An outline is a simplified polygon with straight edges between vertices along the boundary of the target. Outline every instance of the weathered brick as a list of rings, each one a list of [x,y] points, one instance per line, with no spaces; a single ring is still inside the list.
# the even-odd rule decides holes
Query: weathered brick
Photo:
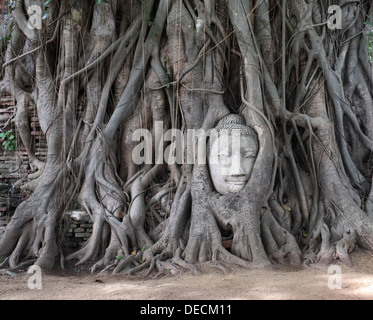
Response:
[[[81,226],[79,227],[86,228],[90,228],[94,225],[91,223],[84,223],[79,225]]]
[[[84,211],[80,210],[76,210],[72,211],[69,211],[64,214],[69,215],[70,215],[72,219],[76,221],[87,222],[87,223],[91,221],[91,219],[88,213]]]
[[[82,233],[75,233],[75,237],[78,238],[88,238],[92,235],[90,234],[92,233],[86,232]]]

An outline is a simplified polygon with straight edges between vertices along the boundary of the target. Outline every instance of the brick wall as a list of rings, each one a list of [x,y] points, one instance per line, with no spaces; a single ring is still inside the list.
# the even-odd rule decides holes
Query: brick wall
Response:
[[[0,150],[0,181],[8,183],[14,182],[26,174],[31,173],[27,153],[16,131],[14,124],[8,119],[14,119],[15,113],[15,102],[12,97],[2,96],[0,99],[0,131],[3,132],[12,129],[15,133],[17,141],[17,149],[13,152],[6,151],[1,145]],[[39,160],[45,161],[47,153],[47,145],[46,140],[39,123],[36,110],[32,107],[29,111],[30,119],[31,133],[35,147],[36,155]],[[1,138],[0,141],[2,143]]]
[[[0,132],[5,132],[12,129],[15,134],[17,142],[17,147],[15,151],[9,151],[5,150],[2,144],[4,140],[0,139],[0,237],[2,236],[13,212],[23,199],[19,190],[12,188],[14,183],[23,178],[27,179],[27,175],[32,172],[30,167],[27,153],[16,131],[14,124],[11,120],[14,119],[16,109],[14,99],[9,96],[0,96]],[[37,158],[45,162],[46,157],[47,147],[45,138],[41,130],[35,109],[29,109],[30,121],[33,139],[36,149]],[[0,1],[0,13],[1,11],[1,0]]]
[[[32,173],[29,163],[28,155],[18,135],[13,122],[9,120],[14,119],[15,113],[15,102],[13,98],[8,96],[2,96],[0,99],[0,132],[5,132],[11,129],[15,132],[17,143],[17,147],[15,151],[6,151],[2,145],[3,140],[0,139],[0,216],[8,215],[11,214],[20,199],[20,194],[13,191],[11,192],[12,185],[21,178],[27,179],[27,175]],[[31,130],[37,158],[42,161],[46,161],[47,145],[45,137],[42,131],[38,119],[36,109],[30,109],[29,114]]]
[[[23,200],[21,194],[11,187],[15,182],[31,173],[28,156],[26,151],[17,133],[13,123],[9,119],[13,118],[15,114],[15,102],[10,96],[2,96],[0,99],[0,132],[4,132],[12,129],[15,133],[17,141],[17,146],[16,151],[6,151],[2,145],[2,141],[0,138],[0,239],[3,234],[12,214],[19,203]],[[87,213],[79,211],[66,212],[65,216],[67,223],[67,235],[66,246],[73,248],[80,246],[91,236],[92,230],[92,221]],[[39,123],[36,110],[30,108],[29,113],[30,127],[37,158],[42,161],[46,161],[47,149],[47,143]]]
[[[3,21],[3,18],[4,14],[8,13],[8,4],[7,6],[8,1],[6,0],[0,0],[0,25]]]
[[[81,247],[90,237],[92,233],[92,229],[93,225],[92,221],[90,217],[86,212],[82,211],[70,211],[66,212],[64,217],[66,222],[67,230],[67,237],[64,245],[67,249],[71,248],[75,249]],[[9,217],[0,217],[0,240],[4,232],[6,227],[9,222]]]
[[[92,229],[93,225],[92,221],[89,215],[85,211],[81,211],[75,210],[77,211],[70,211],[65,213],[65,218],[67,222],[68,227],[67,232],[67,240],[65,246],[71,248],[75,248],[81,246],[84,242],[88,240],[92,233]]]

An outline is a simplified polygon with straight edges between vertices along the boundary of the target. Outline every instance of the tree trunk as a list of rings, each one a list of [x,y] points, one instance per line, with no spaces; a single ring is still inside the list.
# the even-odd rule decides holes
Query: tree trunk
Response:
[[[171,1],[53,1],[48,5],[39,3],[44,17],[41,30],[29,27],[28,0],[18,0],[3,30],[1,92],[11,94],[17,102],[16,128],[29,156],[30,165],[35,172],[22,188],[34,191],[32,196],[18,207],[0,242],[1,266],[16,269],[25,264],[36,264],[44,268],[52,268],[57,262],[92,263],[92,271],[104,270],[137,272],[147,268],[146,275],[197,271],[200,263],[212,262],[213,266],[225,271],[232,265],[251,268],[280,264],[307,265],[331,264],[336,258],[351,266],[349,255],[357,245],[372,251],[373,239],[372,202],[373,198],[371,156],[373,149],[372,117],[373,95],[371,24],[373,7],[369,1],[351,2],[341,1],[342,16],[341,29],[332,28],[334,21],[328,10],[333,1],[245,1],[199,0]],[[212,129],[227,115],[240,113],[259,141],[259,149],[249,180],[240,192],[220,194],[212,182],[208,163],[200,160],[206,156],[206,149],[201,148]],[[77,203],[92,216],[93,224],[92,235],[83,248],[68,254],[63,245],[63,217]],[[48,153],[45,164],[37,158],[30,130],[28,110],[31,104],[36,105],[41,127],[47,139]]]

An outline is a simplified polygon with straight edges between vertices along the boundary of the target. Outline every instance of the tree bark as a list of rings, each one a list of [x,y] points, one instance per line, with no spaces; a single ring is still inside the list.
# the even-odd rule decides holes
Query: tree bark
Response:
[[[26,264],[36,264],[44,268],[53,268],[58,260],[92,264],[92,271],[135,272],[146,269],[145,275],[177,274],[185,270],[196,273],[200,263],[212,262],[213,266],[225,271],[232,265],[250,268],[278,264],[307,265],[329,264],[338,259],[351,266],[350,254],[358,245],[372,251],[373,242],[371,153],[373,149],[372,132],[372,65],[368,40],[372,8],[370,1],[347,2],[342,5],[342,30],[328,28],[328,8],[334,1],[250,1],[234,0],[134,1],[55,1],[47,7],[39,1],[44,17],[41,30],[27,27],[29,1],[18,0],[2,31],[2,53],[1,92],[12,95],[16,102],[15,126],[28,154],[33,173],[22,189],[33,189],[33,195],[18,207],[0,242],[0,256],[5,259],[1,266],[15,269]],[[166,138],[168,129],[179,129],[186,141],[177,146],[179,155],[199,160],[199,142],[194,145],[197,153],[190,153],[187,137],[191,130],[210,131],[224,116],[240,113],[259,139],[259,151],[251,177],[243,191],[222,196],[214,189],[207,164],[195,162],[167,163],[163,156],[174,144]],[[92,216],[94,230],[86,245],[71,254],[63,245],[63,215],[77,203]],[[38,159],[30,130],[28,109],[32,103],[36,105],[39,121],[47,140],[47,159],[44,164]],[[132,159],[142,141],[134,140],[134,131],[145,128],[152,138],[149,152],[153,162],[139,165]],[[222,245],[227,233],[233,242],[230,248]]]

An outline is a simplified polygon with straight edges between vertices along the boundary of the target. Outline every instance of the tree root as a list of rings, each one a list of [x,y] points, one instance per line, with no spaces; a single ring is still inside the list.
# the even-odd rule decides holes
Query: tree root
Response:
[[[273,216],[271,212],[267,211],[264,216],[262,222],[261,226],[263,243],[264,243],[268,256],[275,262],[280,264],[284,264],[286,259],[292,265],[299,266],[302,262],[302,254],[296,241],[293,235],[288,231],[281,227]]]
[[[328,266],[338,259],[342,261],[347,267],[352,267],[353,264],[349,255],[354,249],[356,244],[357,234],[354,230],[351,230],[347,225],[347,231],[345,231],[339,240],[331,242],[331,233],[329,227],[324,223],[315,230],[315,234],[311,237],[315,239],[321,236],[321,242],[320,247],[318,252],[313,249],[308,253],[304,255],[305,261],[304,259],[303,265],[308,268],[313,267],[318,268]]]
[[[37,167],[38,169],[36,172],[28,175],[28,179],[29,181],[25,184],[23,184],[20,188],[21,190],[29,192],[34,192],[36,189],[38,185],[44,171],[45,165],[44,163],[40,163]]]
[[[94,260],[91,271],[136,273],[143,270],[145,276],[177,274],[187,271],[197,275],[199,264],[208,264],[226,273],[230,264],[246,268],[268,267],[272,263],[298,265],[328,265],[338,259],[348,266],[352,265],[349,255],[357,244],[373,249],[373,186],[365,204],[367,181],[371,181],[371,160],[368,156],[373,149],[371,75],[368,54],[362,45],[371,29],[363,26],[373,10],[369,1],[360,4],[348,3],[343,7],[353,17],[349,26],[326,42],[327,26],[321,23],[322,1],[298,1],[284,9],[276,2],[271,13],[267,1],[132,1],[112,1],[110,6],[90,6],[91,14],[83,15],[83,5],[89,7],[88,2],[79,2],[73,12],[65,2],[50,9],[58,11],[49,16],[58,17],[64,10],[66,18],[54,23],[43,23],[45,30],[40,33],[28,28],[24,12],[25,0],[16,1],[12,36],[1,59],[5,66],[0,85],[12,94],[17,103],[15,123],[29,157],[31,168],[38,169],[21,188],[35,193],[18,207],[0,242],[1,267],[20,268],[32,263],[50,268],[59,254],[62,263],[60,224],[62,215],[78,196],[78,202],[93,218],[93,232],[85,246],[65,258],[81,264]],[[215,192],[207,166],[135,164],[132,158],[134,148],[133,133],[138,127],[156,132],[156,122],[163,121],[162,134],[169,129],[211,129],[222,116],[239,111],[258,136],[260,149],[249,181],[242,192],[225,197]],[[36,159],[29,121],[31,103],[36,105],[40,125],[47,139],[48,152],[46,165]],[[151,155],[165,150],[170,141],[152,142]],[[233,235],[231,251],[224,249],[221,235],[225,232]],[[282,52],[276,52],[271,43],[282,36]],[[241,82],[232,81],[240,70]],[[6,40],[11,32],[2,30]],[[48,39],[41,47],[42,35]],[[334,39],[341,39],[341,48]]]

